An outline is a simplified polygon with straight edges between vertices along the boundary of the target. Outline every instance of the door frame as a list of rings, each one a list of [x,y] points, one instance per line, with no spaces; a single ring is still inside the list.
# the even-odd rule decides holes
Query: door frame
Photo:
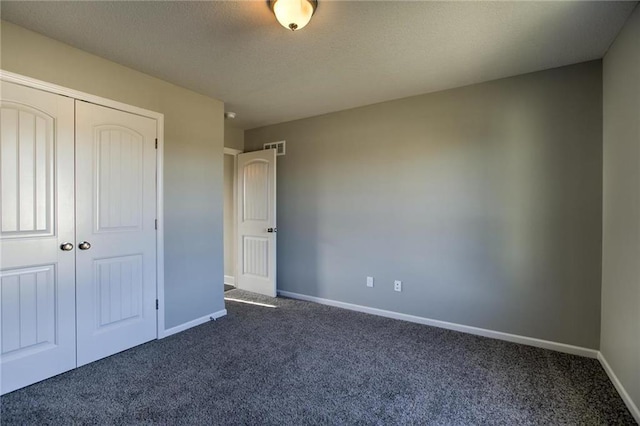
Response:
[[[243,153],[244,151],[232,148],[224,147],[223,155],[233,155],[233,183],[232,181],[233,189],[233,223],[232,227],[233,231],[233,237],[234,245],[237,244],[238,226],[236,214],[237,212],[237,198],[238,194],[237,179],[236,172],[237,174],[237,155]],[[238,270],[236,249],[234,251],[233,274],[234,281],[234,285],[237,289],[237,274]],[[224,284],[226,284],[227,275],[224,275]]]
[[[156,312],[156,338],[160,339],[167,336],[165,328],[164,267],[164,229],[163,198],[163,169],[164,157],[163,153],[164,141],[164,114],[130,105],[106,98],[79,91],[0,69],[0,80],[83,101],[138,115],[156,120],[157,126],[156,179],[156,217],[157,221],[156,242],[156,296],[158,303],[158,308]]]

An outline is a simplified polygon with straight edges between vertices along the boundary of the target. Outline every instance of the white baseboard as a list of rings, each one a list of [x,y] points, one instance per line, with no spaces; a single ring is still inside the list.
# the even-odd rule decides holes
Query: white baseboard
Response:
[[[313,302],[360,312],[427,325],[462,332],[527,345],[590,358],[597,358],[598,354],[597,350],[539,339],[496,331],[437,320],[406,314],[338,301],[284,291],[278,291],[279,294],[285,297]]]
[[[608,376],[611,381],[633,416],[638,424],[640,424],[640,411],[623,386],[602,353],[598,352],[597,358],[600,362]]]
[[[224,275],[224,284],[232,285],[235,286],[235,278],[234,276]]]
[[[203,324],[207,322],[227,315],[226,309],[224,309],[211,314],[210,314],[168,329],[161,332],[159,337],[160,339],[186,330],[193,327]]]

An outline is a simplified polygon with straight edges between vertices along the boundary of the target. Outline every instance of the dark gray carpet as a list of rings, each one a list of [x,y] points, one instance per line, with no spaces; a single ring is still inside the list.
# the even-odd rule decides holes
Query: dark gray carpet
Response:
[[[137,347],[2,397],[1,424],[132,424],[136,423],[262,425],[341,424],[432,424],[436,425],[503,424],[514,425],[569,424],[592,425],[635,423],[597,361],[535,348],[293,300],[255,297],[236,289],[224,295],[278,305],[272,308],[227,301],[228,316],[173,336]]]
[[[233,286],[228,284],[224,284],[224,292],[231,291],[229,290],[233,290],[236,288]]]

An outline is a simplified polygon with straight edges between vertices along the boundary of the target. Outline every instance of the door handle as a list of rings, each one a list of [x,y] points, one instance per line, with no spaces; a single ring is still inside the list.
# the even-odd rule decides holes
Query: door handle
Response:
[[[81,242],[78,246],[80,250],[87,250],[91,248],[91,244],[89,242],[85,241]]]
[[[61,243],[60,249],[63,251],[71,251],[73,248],[74,247],[72,243],[67,242],[62,244]]]
[[[267,232],[270,233],[277,233],[277,228],[267,228]]]

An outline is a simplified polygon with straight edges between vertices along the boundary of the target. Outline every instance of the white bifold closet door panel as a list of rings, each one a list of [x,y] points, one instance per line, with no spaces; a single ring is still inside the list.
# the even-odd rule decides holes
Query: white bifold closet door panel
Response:
[[[157,334],[156,301],[156,236],[155,223],[156,201],[156,120],[76,100],[76,238],[78,245],[76,252],[77,334],[77,361],[79,366],[121,351],[156,338]]]
[[[76,367],[76,341],[74,219],[74,100],[69,98],[9,83],[1,82],[0,136],[0,308],[1,352],[0,357],[1,393],[6,393],[71,369]]]

